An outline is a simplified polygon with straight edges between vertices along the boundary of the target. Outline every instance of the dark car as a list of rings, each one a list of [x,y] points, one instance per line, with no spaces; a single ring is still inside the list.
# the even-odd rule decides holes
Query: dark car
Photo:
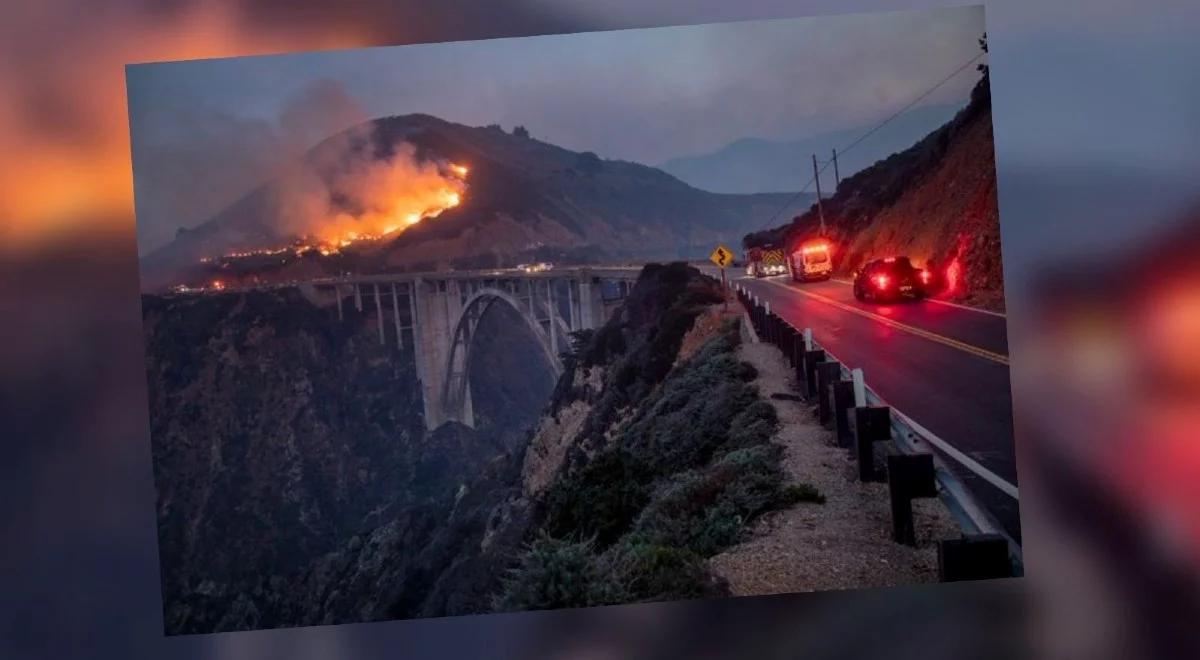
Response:
[[[914,267],[908,257],[897,256],[880,259],[869,262],[856,274],[853,284],[855,298],[861,301],[867,300],[876,301],[893,301],[907,298],[920,299],[927,295],[927,287],[930,277],[928,271]]]

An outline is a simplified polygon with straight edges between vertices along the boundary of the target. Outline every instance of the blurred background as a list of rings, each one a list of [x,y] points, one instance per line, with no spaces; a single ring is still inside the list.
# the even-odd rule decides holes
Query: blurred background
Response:
[[[1024,580],[848,592],[164,638],[159,591],[124,78],[126,63],[850,12],[929,8],[963,3],[926,0],[589,0],[292,2],[207,0],[51,0],[8,4],[0,29],[0,360],[0,571],[0,657],[356,658],[361,657],[653,657],[1138,658],[1200,657],[1200,318],[1200,20],[1195,0],[1007,0],[986,3],[1027,576]]]

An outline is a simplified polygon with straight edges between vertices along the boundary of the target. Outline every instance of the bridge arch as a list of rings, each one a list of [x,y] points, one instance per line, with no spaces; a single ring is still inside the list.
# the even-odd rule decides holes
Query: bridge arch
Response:
[[[510,291],[492,287],[477,288],[463,302],[460,312],[454,322],[444,373],[441,408],[445,419],[455,419],[470,426],[474,426],[469,377],[474,330],[479,321],[493,305],[504,304],[516,311],[536,340],[556,377],[563,372],[562,362],[556,350],[558,342],[567,340],[572,327],[563,318],[549,289],[545,300],[538,300],[535,287],[531,286],[529,298],[523,301]]]

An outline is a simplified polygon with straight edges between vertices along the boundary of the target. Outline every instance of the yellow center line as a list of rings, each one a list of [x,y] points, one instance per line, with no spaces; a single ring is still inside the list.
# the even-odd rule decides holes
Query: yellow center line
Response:
[[[885,317],[819,294],[788,286],[782,283],[772,280],[765,280],[770,283],[780,287],[820,301],[843,310],[878,322],[882,324],[965,352],[1009,367],[1009,360],[1008,356],[985,349],[913,326],[901,323]]]

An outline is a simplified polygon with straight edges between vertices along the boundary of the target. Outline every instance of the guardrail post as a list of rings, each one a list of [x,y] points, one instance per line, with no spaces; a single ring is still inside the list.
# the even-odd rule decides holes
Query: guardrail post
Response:
[[[815,373],[816,365],[825,361],[826,354],[823,350],[818,349],[814,350],[805,350],[804,355],[803,364],[801,370],[803,377],[803,384],[805,397],[810,400],[814,399],[817,393],[816,386],[816,377]]]
[[[999,534],[975,534],[959,539],[945,540],[938,542],[938,555],[939,579],[944,582],[989,579],[1008,577],[1013,575],[1012,563],[1009,557],[1007,540]]]
[[[832,385],[832,396],[833,418],[836,439],[839,446],[847,449],[851,447],[854,437],[850,422],[850,411],[857,407],[854,390],[854,382],[839,380]]]
[[[856,407],[853,414],[854,424],[854,452],[857,457],[859,477],[862,482],[879,481],[881,477],[875,465],[874,454],[874,442],[889,440],[891,435],[890,422],[890,407]]]
[[[798,384],[801,380],[801,375],[800,370],[803,364],[805,347],[802,333],[793,329],[791,340],[792,342],[792,366],[796,373]]]
[[[817,391],[818,419],[821,425],[828,426],[832,420],[833,416],[831,389],[832,385],[841,380],[841,365],[836,362],[823,362],[815,365],[814,371],[816,378]]]
[[[920,454],[892,454],[887,457],[888,477],[893,529],[893,539],[898,543],[916,547],[915,525],[912,508],[912,499],[920,497],[929,498],[937,496],[933,458],[932,454],[922,453]]]
[[[794,369],[797,363],[797,336],[798,334],[795,328],[786,322],[783,326],[783,333],[781,343],[781,348],[787,358],[789,367]]]

